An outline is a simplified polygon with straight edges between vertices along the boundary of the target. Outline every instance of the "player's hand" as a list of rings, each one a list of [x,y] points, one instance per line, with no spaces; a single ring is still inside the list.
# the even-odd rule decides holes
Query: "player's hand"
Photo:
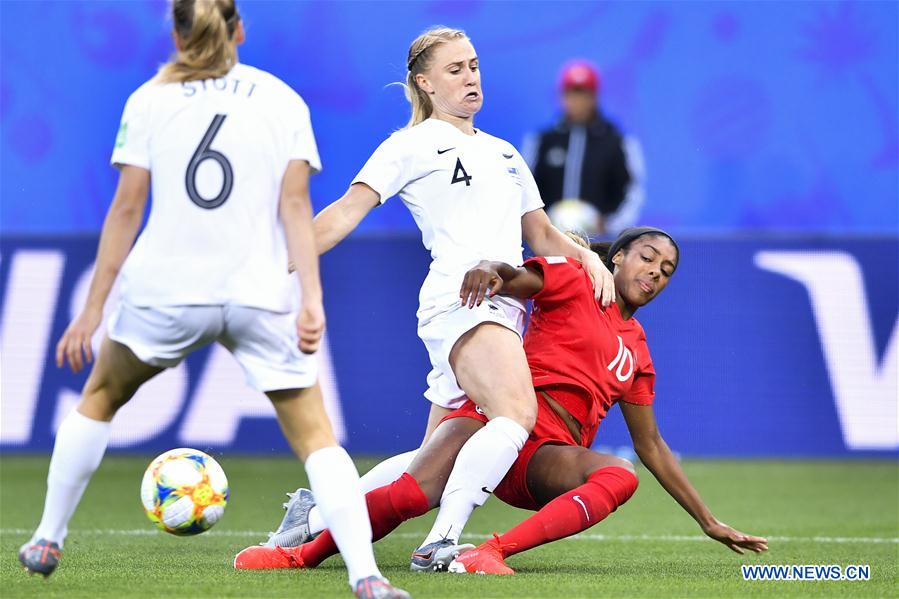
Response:
[[[765,538],[748,535],[734,529],[726,524],[716,520],[713,524],[703,529],[705,534],[725,545],[733,551],[739,554],[744,554],[745,549],[759,553],[768,550],[768,542]]]
[[[313,354],[318,350],[325,326],[325,316],[323,306],[321,301],[313,301],[307,302],[304,300],[297,319],[297,332],[299,340],[298,346],[301,351],[306,354]]]
[[[615,299],[615,285],[613,275],[603,263],[595,252],[589,251],[584,254],[582,263],[593,283],[594,291],[596,299],[605,307],[611,304]]]
[[[492,297],[502,288],[503,280],[499,274],[489,261],[482,261],[478,265],[466,272],[460,291],[461,304],[470,308],[481,304],[485,297]]]
[[[56,346],[56,366],[62,368],[67,360],[74,373],[78,373],[84,367],[85,361],[89,364],[93,362],[93,354],[91,344],[91,340],[102,319],[102,310],[85,308],[69,325]]]

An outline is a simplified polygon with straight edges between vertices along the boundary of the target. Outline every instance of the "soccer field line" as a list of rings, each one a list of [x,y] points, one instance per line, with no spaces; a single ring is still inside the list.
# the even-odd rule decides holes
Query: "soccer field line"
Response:
[[[681,542],[709,541],[708,537],[701,535],[613,535],[582,533],[569,538],[580,540],[595,541],[614,541]],[[860,543],[883,544],[899,544],[899,537],[853,537],[805,536],[768,536],[769,542],[809,542],[839,544]],[[149,536],[163,535],[162,531],[148,528],[146,529],[73,529],[69,531],[71,535]],[[263,531],[220,530],[207,533],[213,536],[247,538],[251,537],[266,538],[268,533]],[[0,535],[25,535],[34,532],[30,529],[18,528],[0,528]],[[389,537],[414,540],[421,539],[425,536],[420,533],[394,533]],[[492,538],[492,534],[465,533],[466,540]]]

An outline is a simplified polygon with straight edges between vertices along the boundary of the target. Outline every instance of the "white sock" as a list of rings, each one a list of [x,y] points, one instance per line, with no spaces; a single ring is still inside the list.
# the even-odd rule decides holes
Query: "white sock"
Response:
[[[417,449],[388,458],[378,464],[360,478],[361,487],[363,494],[395,481],[406,471],[418,452]],[[310,511],[308,520],[311,534],[316,534],[327,528],[318,505]]]
[[[414,459],[418,452],[418,448],[386,459],[376,465],[364,475],[360,479],[363,493],[367,493],[382,486],[389,484],[397,480],[407,471],[409,466]]]
[[[426,545],[444,538],[448,538],[458,542],[463,529],[475,507],[482,505],[490,495],[481,489],[493,490],[502,480],[515,461],[528,436],[528,432],[516,422],[506,417],[496,417],[476,433],[465,443],[457,457],[441,498],[439,511],[431,531],[421,545]]]
[[[358,473],[350,457],[341,446],[323,448],[314,452],[306,459],[305,466],[312,491],[320,508],[322,516],[347,566],[350,584],[354,588],[358,580],[371,576],[382,576],[375,562],[372,547],[372,533],[366,505],[360,485]]]
[[[90,419],[73,409],[64,419],[57,432],[47,479],[47,491],[42,519],[31,541],[45,539],[57,542],[61,547],[66,537],[68,523],[73,514],[92,475],[100,464],[107,446],[112,423]]]

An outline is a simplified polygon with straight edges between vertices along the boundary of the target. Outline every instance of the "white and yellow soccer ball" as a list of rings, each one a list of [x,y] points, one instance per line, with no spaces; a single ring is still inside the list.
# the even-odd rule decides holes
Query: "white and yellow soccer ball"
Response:
[[[561,200],[551,205],[546,212],[554,226],[562,231],[572,231],[580,233],[585,233],[589,236],[599,233],[600,213],[593,205],[578,199],[569,198]]]
[[[222,468],[212,457],[200,451],[187,448],[180,448],[165,452],[152,461],[144,474],[141,486],[141,500],[148,518],[161,530],[178,536],[195,535],[206,531],[222,518],[229,496],[228,481]]]

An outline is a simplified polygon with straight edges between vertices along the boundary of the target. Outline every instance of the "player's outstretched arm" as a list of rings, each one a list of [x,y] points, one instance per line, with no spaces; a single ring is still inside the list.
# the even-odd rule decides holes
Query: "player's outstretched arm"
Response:
[[[317,249],[319,255],[324,254],[335,246],[357,227],[359,223],[373,208],[379,204],[380,195],[365,183],[354,183],[342,197],[328,206],[317,215],[314,220],[314,226]]]
[[[659,433],[652,406],[637,405],[619,402],[620,406],[633,441],[635,451],[642,462],[671,496],[694,518],[708,536],[722,543],[737,553],[743,554],[745,549],[760,553],[767,550],[767,539],[744,534],[721,522],[715,518],[687,477],[680,465]]]
[[[284,227],[289,259],[298,272],[302,291],[302,302],[297,321],[297,329],[300,350],[306,353],[314,353],[318,348],[325,327],[325,319],[319,270],[319,262],[312,222],[312,211],[309,188],[310,165],[304,160],[291,160],[284,174],[279,205],[279,214]]]
[[[103,308],[120,269],[131,249],[142,222],[150,185],[150,172],[143,168],[122,164],[116,191],[103,225],[93,274],[86,303],[79,315],[70,323],[56,347],[56,365],[61,368],[67,360],[74,373],[79,372],[84,366],[85,361],[90,364],[93,360],[91,337],[101,323]]]
[[[597,254],[588,248],[584,248],[573,241],[552,224],[544,210],[540,209],[528,212],[522,216],[521,220],[523,237],[535,254],[544,256],[559,255],[575,258],[582,263],[593,283],[596,299],[606,306],[615,300],[615,292],[614,277],[602,262]]]
[[[494,295],[502,290],[502,294],[522,298],[529,298],[541,291],[543,287],[543,277],[541,272],[523,266],[517,268],[502,262],[482,261],[465,274],[460,292],[461,303],[471,308],[482,303],[483,299]]]

